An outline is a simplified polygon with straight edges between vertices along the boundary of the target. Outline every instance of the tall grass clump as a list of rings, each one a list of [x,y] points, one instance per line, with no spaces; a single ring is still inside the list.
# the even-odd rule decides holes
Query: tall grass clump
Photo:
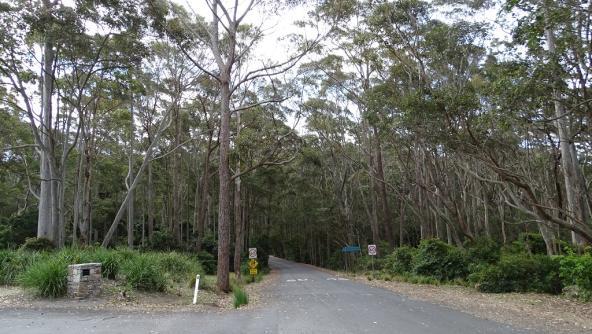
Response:
[[[248,303],[248,296],[246,292],[238,285],[234,285],[232,289],[233,290],[234,308],[238,308],[243,305],[247,305]]]
[[[22,286],[33,290],[38,296],[54,298],[65,295],[67,291],[67,264],[62,259],[53,257],[46,260],[34,262],[24,273],[20,275],[19,280]]]
[[[9,250],[0,250],[0,285],[13,285],[17,283],[17,279],[21,274],[25,272],[30,265],[42,258],[42,254],[35,252],[28,252]]]
[[[121,268],[121,272],[130,287],[140,290],[154,292],[161,292],[166,290],[166,278],[158,264],[155,256],[147,254],[138,254],[138,255],[128,259],[124,262]]]
[[[196,257],[193,257],[179,253],[172,251],[174,252],[160,253],[155,254],[156,260],[158,265],[161,270],[165,274],[167,278],[174,282],[183,282],[191,279],[197,274],[203,275],[204,271],[200,263]]]

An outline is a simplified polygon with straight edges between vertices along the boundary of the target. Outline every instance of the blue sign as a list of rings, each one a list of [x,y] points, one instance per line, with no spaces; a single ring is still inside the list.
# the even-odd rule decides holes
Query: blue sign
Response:
[[[342,248],[341,251],[343,253],[352,253],[361,252],[361,248],[357,245],[350,245]]]

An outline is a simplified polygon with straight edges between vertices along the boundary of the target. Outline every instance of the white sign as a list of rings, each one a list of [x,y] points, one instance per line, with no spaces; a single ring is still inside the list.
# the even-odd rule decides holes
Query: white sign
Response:
[[[371,256],[376,256],[377,254],[377,249],[375,244],[370,244],[372,245],[368,245],[368,254]]]
[[[249,248],[249,259],[256,259],[257,257],[257,248]]]

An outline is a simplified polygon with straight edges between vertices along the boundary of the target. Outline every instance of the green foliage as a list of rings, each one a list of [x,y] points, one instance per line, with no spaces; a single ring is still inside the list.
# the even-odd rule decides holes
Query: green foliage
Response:
[[[580,295],[583,299],[588,300],[592,299],[592,255],[588,254],[581,256],[572,254],[560,258],[560,276],[565,286],[575,286],[579,289]]]
[[[468,258],[471,262],[476,263],[487,263],[491,264],[499,261],[501,253],[501,246],[491,238],[478,238],[473,241],[465,243]]]
[[[37,230],[37,217],[38,213],[34,209],[26,212],[20,216],[6,218],[0,217],[0,248],[15,248],[19,245],[24,244],[27,238],[35,235]],[[0,188],[0,193],[4,193],[1,187]]]
[[[21,247],[22,250],[37,251],[49,251],[54,249],[55,247],[53,243],[49,240],[45,238],[41,238],[33,237],[31,238],[27,238],[24,243]]]
[[[122,264],[121,272],[129,286],[136,289],[145,291],[156,292],[166,291],[166,278],[160,267],[158,265],[155,256],[148,254],[140,254],[130,259],[128,259]]]
[[[65,295],[67,288],[67,265],[62,259],[53,257],[55,258],[50,258],[45,261],[39,261],[32,264],[19,278],[21,285],[27,288],[33,289],[38,296],[54,298]]]
[[[206,274],[211,275],[215,274],[217,269],[217,259],[215,256],[208,252],[204,251],[201,251],[196,254],[197,258],[201,264]]]
[[[177,244],[175,238],[170,233],[162,231],[154,231],[153,235],[149,243],[149,248],[153,250],[165,251],[169,251],[173,250],[177,248]]]
[[[458,249],[439,240],[425,240],[420,243],[414,262],[413,272],[418,275],[430,277],[440,280],[449,280],[466,277],[468,273],[468,262],[465,255]]]
[[[546,245],[543,238],[540,234],[534,233],[521,233],[516,241],[514,241],[510,247],[505,250],[511,253],[520,253],[525,252],[531,254],[547,254]]]
[[[192,257],[175,252],[171,252],[167,253],[158,253],[153,255],[161,272],[165,273],[169,279],[176,282],[180,282],[185,280],[189,280],[197,274],[204,274],[202,267],[197,258]]]
[[[531,292],[560,293],[562,288],[561,281],[559,275],[559,261],[544,255],[539,255],[529,256],[525,254],[515,254],[502,257],[498,264],[487,265],[481,268],[481,270],[470,275],[469,280],[474,283],[479,291],[499,293],[502,292]]]
[[[0,285],[12,285],[17,283],[17,278],[24,272],[25,272],[30,265],[40,259],[42,255],[36,252],[28,252],[8,250],[0,250]]]
[[[233,294],[233,298],[234,308],[238,308],[243,305],[247,305],[248,303],[248,296],[246,292],[239,286],[235,284],[232,288]]]
[[[121,253],[117,251],[107,250],[103,248],[98,248],[94,250],[93,259],[91,262],[98,262],[102,264],[102,276],[106,278],[114,280],[116,277],[119,271],[124,258]]]
[[[391,273],[398,274],[410,273],[413,269],[413,260],[418,252],[416,248],[411,247],[407,246],[403,246],[398,248],[391,254],[386,257],[386,261],[384,269]]]

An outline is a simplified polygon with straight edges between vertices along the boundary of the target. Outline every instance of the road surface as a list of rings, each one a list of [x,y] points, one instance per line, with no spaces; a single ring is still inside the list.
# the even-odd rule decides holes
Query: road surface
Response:
[[[222,334],[243,333],[257,334],[264,333],[300,334],[311,333],[361,333],[420,334],[531,333],[535,332],[518,329],[502,324],[476,318],[467,314],[425,302],[411,300],[383,289],[372,287],[335,276],[308,265],[299,264],[271,257],[270,264],[278,273],[278,278],[264,291],[265,305],[253,310],[242,310],[219,313],[170,313],[152,314],[97,311],[50,311],[28,310],[0,311],[0,333],[12,334],[47,333],[73,334],[108,333],[134,334],[139,333],[218,333]]]

